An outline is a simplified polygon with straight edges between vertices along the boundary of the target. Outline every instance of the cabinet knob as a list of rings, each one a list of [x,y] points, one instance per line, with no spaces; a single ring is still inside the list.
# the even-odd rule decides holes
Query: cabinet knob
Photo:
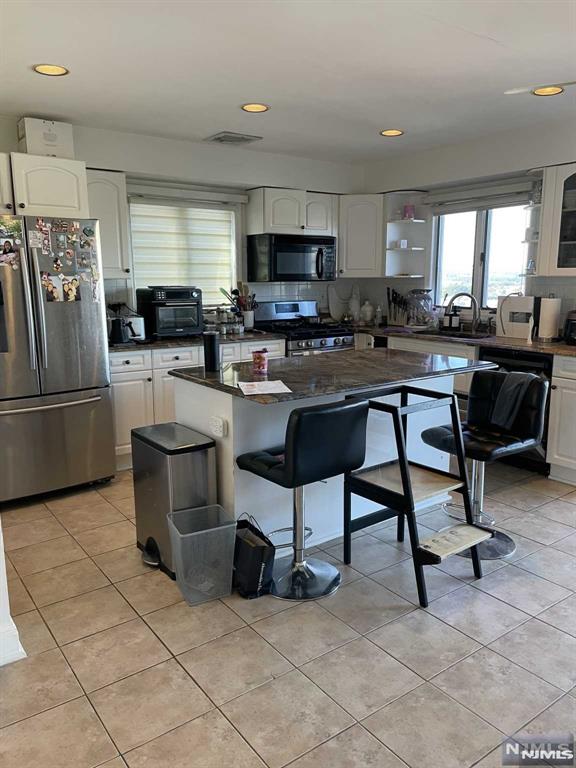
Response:
[[[343,269],[339,269],[339,273],[342,274],[344,273],[344,270]]]
[[[130,273],[131,269],[130,271],[130,268],[126,268],[124,271],[126,272],[124,273]]]
[[[19,208],[24,209],[26,207],[25,204],[26,203],[19,203]]]
[[[550,390],[555,390],[557,389],[557,385],[552,384],[550,388],[552,389]]]
[[[148,377],[147,380],[148,382],[152,382],[153,378],[152,380],[152,377]]]
[[[175,355],[177,356],[174,356],[174,360],[178,360],[176,361],[180,360],[180,356],[179,355]]]
[[[12,204],[10,203],[6,203],[5,206],[6,209],[11,210],[12,208]]]
[[[306,227],[305,225],[301,225],[300,227],[303,231]]]
[[[126,365],[130,365],[131,363],[131,361],[129,360],[125,360],[124,363]]]

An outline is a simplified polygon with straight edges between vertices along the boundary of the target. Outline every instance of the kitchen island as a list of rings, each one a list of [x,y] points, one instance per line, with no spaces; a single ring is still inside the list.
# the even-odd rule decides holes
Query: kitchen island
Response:
[[[441,392],[452,392],[454,375],[494,367],[491,363],[472,361],[457,357],[382,349],[371,350],[330,353],[270,360],[267,377],[254,375],[251,363],[236,363],[225,366],[217,373],[206,372],[203,368],[185,368],[169,372],[175,377],[176,420],[204,434],[213,436],[217,444],[219,502],[238,517],[245,512],[254,515],[264,531],[290,526],[292,519],[292,493],[236,467],[236,456],[246,452],[282,445],[289,413],[295,408],[339,401],[348,395],[386,397],[386,389],[405,383]],[[307,486],[305,491],[307,524],[314,528],[308,546],[329,540],[342,533],[342,476]],[[413,414],[409,417],[408,444],[410,458],[440,469],[447,469],[449,456],[423,444],[420,438],[421,429],[449,421],[447,408]],[[367,442],[367,463],[381,462],[396,457],[390,416],[374,412],[369,419]],[[291,392],[245,396],[238,387],[238,382],[259,381],[283,381]],[[376,506],[362,499],[356,499],[352,514],[371,512]]]

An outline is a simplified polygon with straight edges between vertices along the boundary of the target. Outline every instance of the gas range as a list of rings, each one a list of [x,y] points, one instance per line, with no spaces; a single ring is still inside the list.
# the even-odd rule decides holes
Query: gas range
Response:
[[[285,335],[287,339],[286,347],[288,356],[343,351],[354,348],[354,333],[351,327],[336,323],[320,323],[318,313],[317,302],[310,302],[296,301],[294,302],[267,302],[260,305],[256,315],[256,327],[261,330]]]

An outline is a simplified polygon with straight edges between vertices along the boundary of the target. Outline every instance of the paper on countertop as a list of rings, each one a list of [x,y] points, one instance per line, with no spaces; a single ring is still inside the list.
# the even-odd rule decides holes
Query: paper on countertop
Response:
[[[274,381],[250,382],[238,382],[238,386],[245,395],[274,394],[279,393],[290,393],[291,391],[283,382],[279,380]]]

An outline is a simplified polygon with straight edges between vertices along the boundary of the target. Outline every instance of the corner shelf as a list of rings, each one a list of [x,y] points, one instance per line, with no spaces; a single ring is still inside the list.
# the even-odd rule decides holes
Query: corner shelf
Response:
[[[410,274],[408,273],[404,274],[398,273],[400,274],[388,275],[384,275],[384,279],[423,279],[425,276],[422,274]]]
[[[392,248],[388,247],[385,249],[389,252],[401,252],[405,253],[420,252],[424,252],[426,248],[417,246],[418,247],[398,248]]]
[[[427,219],[415,218],[410,218],[406,219],[399,219],[391,220],[386,223],[391,224],[404,224],[409,223],[418,224],[422,224],[426,223]]]

